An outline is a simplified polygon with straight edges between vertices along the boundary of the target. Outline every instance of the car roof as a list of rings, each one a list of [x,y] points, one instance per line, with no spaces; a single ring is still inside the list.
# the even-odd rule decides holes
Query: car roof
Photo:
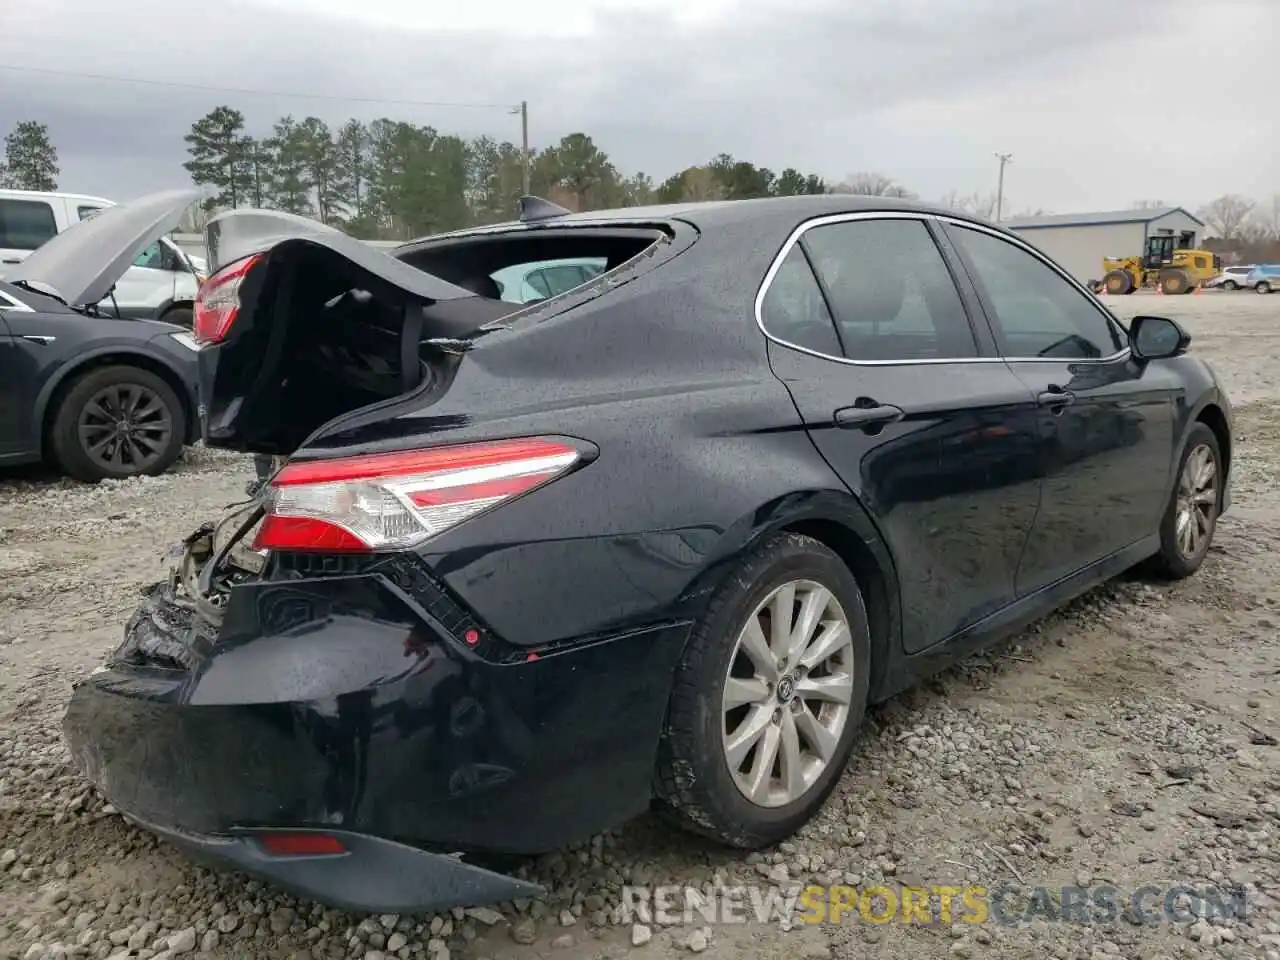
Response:
[[[0,197],[12,199],[49,199],[53,198],[93,202],[115,207],[116,202],[108,199],[91,195],[53,191],[35,191],[18,189],[2,188],[0,192]]]
[[[947,216],[978,223],[986,222],[960,211],[896,198],[845,194],[823,194],[798,196],[695,202],[616,208],[569,213],[531,222],[511,221],[479,227],[473,227],[408,241],[405,246],[452,237],[474,236],[540,226],[623,225],[681,220],[703,230],[739,225],[752,221],[775,226],[800,223],[813,218],[846,213],[875,212],[912,212]]]

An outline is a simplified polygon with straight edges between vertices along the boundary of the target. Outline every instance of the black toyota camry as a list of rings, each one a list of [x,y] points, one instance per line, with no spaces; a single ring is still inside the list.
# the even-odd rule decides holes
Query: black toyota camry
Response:
[[[387,253],[303,220],[259,212],[229,213],[209,226],[213,270],[195,310],[206,443],[275,459],[274,472],[257,497],[192,531],[169,580],[151,587],[107,663],[75,689],[64,726],[77,764],[126,816],[178,844],[321,901],[354,909],[407,912],[512,899],[533,890],[476,864],[477,854],[546,852],[655,808],[685,827],[737,848],[769,846],[812,818],[841,776],[866,708],[1132,566],[1177,579],[1199,568],[1229,497],[1232,413],[1224,391],[1175,321],[1144,316],[1123,327],[1092,294],[1026,241],[977,219],[882,198],[823,196],[572,213],[528,197],[519,222],[429,238]],[[581,267],[559,288],[502,281],[556,264]]]

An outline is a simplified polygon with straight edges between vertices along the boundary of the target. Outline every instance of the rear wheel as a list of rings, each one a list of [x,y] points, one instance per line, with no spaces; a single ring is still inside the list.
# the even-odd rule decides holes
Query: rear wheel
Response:
[[[1160,287],[1162,292],[1168,295],[1177,295],[1187,293],[1191,288],[1191,283],[1186,273],[1180,270],[1170,270],[1160,274]]]
[[[719,587],[694,630],[676,674],[659,757],[658,790],[664,808],[685,827],[732,846],[750,848],[772,844],[792,834],[812,818],[838,783],[862,722],[868,690],[870,638],[865,606],[856,581],[841,559],[817,540],[785,533],[767,540]]]
[[[1161,549],[1150,561],[1149,568],[1152,573],[1167,579],[1183,579],[1195,573],[1202,563],[1212,542],[1221,505],[1223,476],[1220,447],[1216,436],[1206,424],[1196,423],[1191,429],[1181,460],[1176,484],[1160,528]]]
[[[184,445],[185,419],[182,404],[170,386],[157,375],[134,366],[111,366],[91,370],[74,382],[58,404],[51,431],[51,443],[55,459],[67,475],[84,482],[162,473],[178,459]]]
[[[1121,295],[1129,293],[1133,286],[1132,278],[1127,271],[1119,270],[1113,270],[1106,275],[1103,282],[1106,293],[1114,295]]]
[[[1260,294],[1268,294],[1272,291],[1272,287],[1269,282],[1264,280],[1265,281],[1259,281],[1255,286],[1255,291]]]

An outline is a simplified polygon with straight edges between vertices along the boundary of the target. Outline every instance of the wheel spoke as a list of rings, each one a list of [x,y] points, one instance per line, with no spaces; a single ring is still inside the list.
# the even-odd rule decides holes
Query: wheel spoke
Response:
[[[737,772],[741,769],[742,764],[751,748],[772,724],[773,707],[757,705],[752,707],[748,715],[728,739],[726,745],[726,758],[732,771]]]
[[[764,680],[757,678],[746,679],[730,677],[726,682],[723,698],[723,710],[728,711],[747,704],[762,703],[770,696],[770,689]]]
[[[95,400],[85,407],[82,416],[82,420],[96,419],[101,421],[110,422],[114,421],[114,417],[110,413],[99,400]]]
[[[850,642],[850,636],[847,624],[841,620],[833,620],[825,623],[821,631],[810,646],[806,649],[799,659],[798,665],[809,670],[831,658],[839,650]]]
[[[834,754],[836,745],[836,737],[820,723],[818,719],[806,706],[802,705],[795,717],[796,727],[801,736],[807,741],[813,750],[824,763],[830,760]]]
[[[801,608],[795,622],[786,654],[788,669],[794,668],[803,652],[807,649],[820,625],[831,596],[826,589],[816,585],[805,594],[801,603]]]
[[[779,756],[781,776],[788,801],[798,798],[805,792],[806,787],[802,751],[794,715],[791,710],[785,710],[782,718]]]
[[[796,683],[796,697],[803,700],[815,700],[847,706],[851,702],[852,684],[852,677],[845,672],[821,677],[805,677]]]
[[[788,583],[777,590],[770,604],[771,633],[770,648],[776,660],[783,662],[788,654],[793,623],[796,587],[795,583]]]
[[[776,658],[774,657],[761,627],[758,616],[752,616],[744,627],[740,639],[740,648],[750,660],[757,675],[769,680],[775,680],[778,675]]]
[[[767,800],[772,778],[773,769],[778,756],[781,734],[780,727],[770,722],[766,727],[758,743],[748,775],[748,792],[751,799],[760,804]]]

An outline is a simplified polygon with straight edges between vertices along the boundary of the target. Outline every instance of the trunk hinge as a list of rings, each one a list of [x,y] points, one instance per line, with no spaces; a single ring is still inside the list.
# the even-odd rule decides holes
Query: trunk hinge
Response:
[[[402,392],[408,392],[418,387],[421,377],[420,342],[424,319],[422,305],[410,305],[405,308],[405,312],[401,343],[401,366]]]

